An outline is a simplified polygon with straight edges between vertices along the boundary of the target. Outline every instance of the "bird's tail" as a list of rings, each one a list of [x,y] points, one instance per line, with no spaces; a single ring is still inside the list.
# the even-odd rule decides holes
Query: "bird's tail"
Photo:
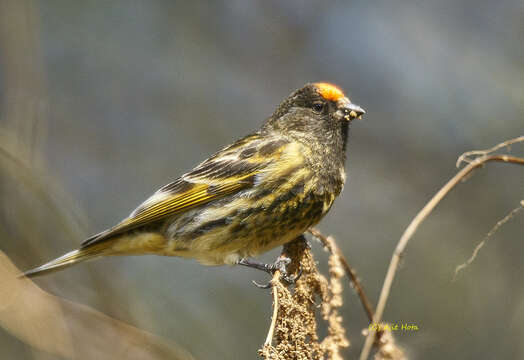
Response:
[[[104,254],[106,249],[102,246],[89,246],[89,247],[77,249],[67,253],[60,257],[40,266],[22,273],[19,277],[29,277],[29,278],[47,274],[64,269],[65,268],[84,261],[96,258]]]

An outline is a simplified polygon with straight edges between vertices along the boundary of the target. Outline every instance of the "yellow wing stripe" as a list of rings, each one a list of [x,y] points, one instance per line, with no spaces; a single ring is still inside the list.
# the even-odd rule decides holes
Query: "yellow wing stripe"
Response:
[[[185,210],[191,207],[203,204],[216,198],[221,197],[248,185],[248,183],[242,183],[241,181],[254,175],[255,173],[237,178],[235,182],[230,182],[220,186],[213,190],[213,193],[208,193],[209,185],[201,185],[184,193],[175,195],[174,198],[168,199],[154,205],[133,217],[123,221],[118,227],[120,228],[137,226],[148,222],[158,220],[167,215],[173,215],[180,211]]]
[[[132,222],[139,222],[143,220],[148,220],[160,216],[164,213],[181,209],[186,208],[192,205],[197,204],[202,201],[213,197],[211,196],[206,196],[201,193],[197,193],[195,194],[184,198],[183,201],[172,201],[176,199],[174,199],[158,205],[145,212],[140,216],[135,217]]]

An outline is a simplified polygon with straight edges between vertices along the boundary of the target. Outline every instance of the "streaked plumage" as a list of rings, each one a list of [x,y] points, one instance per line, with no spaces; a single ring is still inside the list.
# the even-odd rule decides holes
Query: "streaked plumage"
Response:
[[[241,258],[255,256],[294,239],[320,220],[327,212],[342,189],[345,179],[344,162],[349,120],[359,116],[365,112],[349,101],[337,87],[323,83],[314,83],[293,92],[277,109],[258,131],[221,150],[178,179],[160,189],[117,225],[84,241],[80,248],[26,273],[27,277],[50,272],[81,261],[107,255],[129,255],[152,254],[194,258],[206,265],[234,264]]]

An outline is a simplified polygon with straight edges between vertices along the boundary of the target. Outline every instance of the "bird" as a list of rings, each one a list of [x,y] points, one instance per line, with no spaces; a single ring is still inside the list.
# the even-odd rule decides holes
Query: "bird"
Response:
[[[205,265],[243,265],[269,271],[282,267],[282,263],[264,264],[254,259],[258,255],[294,240],[320,221],[330,209],[343,188],[346,178],[345,163],[350,122],[365,115],[365,110],[350,101],[340,88],[330,83],[318,82],[308,84],[288,95],[259,129],[217,152],[185,174],[161,188],[148,198],[127,217],[112,227],[84,240],[78,248],[42,265],[22,273],[21,277],[33,277],[57,271],[78,263],[106,256],[123,255],[161,255],[195,259]]]

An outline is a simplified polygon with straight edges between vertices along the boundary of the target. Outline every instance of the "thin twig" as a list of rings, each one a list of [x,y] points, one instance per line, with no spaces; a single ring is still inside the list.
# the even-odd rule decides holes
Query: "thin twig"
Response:
[[[445,196],[463,179],[475,169],[489,162],[503,162],[524,165],[524,158],[517,157],[501,154],[503,155],[484,155],[475,159],[462,169],[453,177],[440,189],[414,218],[404,232],[395,249],[389,266],[386,275],[373,320],[375,324],[381,321],[384,310],[390,291],[391,287],[397,268],[408,242],[416,231],[419,226]],[[360,356],[360,360],[366,360],[370,353],[375,337],[375,332],[369,332]],[[516,138],[520,141],[524,141],[524,137]]]
[[[468,158],[475,155],[480,156],[490,154],[494,152],[503,147],[505,147],[509,149],[510,145],[521,142],[524,142],[524,135],[516,138],[508,140],[497,145],[489,149],[485,150],[476,150],[470,151],[463,153],[457,160],[456,165],[457,169],[463,162],[472,162]]]
[[[276,271],[273,276],[271,281],[272,285],[273,301],[274,302],[273,307],[273,313],[271,322],[267,336],[265,341],[264,346],[271,346],[277,319],[279,307],[278,296],[278,286],[277,284],[280,278],[280,271]]]
[[[471,256],[466,262],[461,264],[456,267],[454,275],[452,281],[456,280],[459,273],[461,271],[472,263],[476,259],[477,255],[480,250],[486,243],[495,233],[500,227],[510,220],[520,211],[524,208],[524,200],[522,200],[520,206],[514,209],[508,214],[503,218],[497,222],[484,238],[475,248]]]
[[[336,243],[333,238],[329,239],[325,236],[318,230],[314,228],[310,228],[308,231],[316,238],[320,240],[325,247],[334,255],[338,256],[341,262],[346,274],[352,283],[358,295],[370,322],[373,320],[373,307],[371,303],[365,293],[362,285],[355,271],[349,264]]]

